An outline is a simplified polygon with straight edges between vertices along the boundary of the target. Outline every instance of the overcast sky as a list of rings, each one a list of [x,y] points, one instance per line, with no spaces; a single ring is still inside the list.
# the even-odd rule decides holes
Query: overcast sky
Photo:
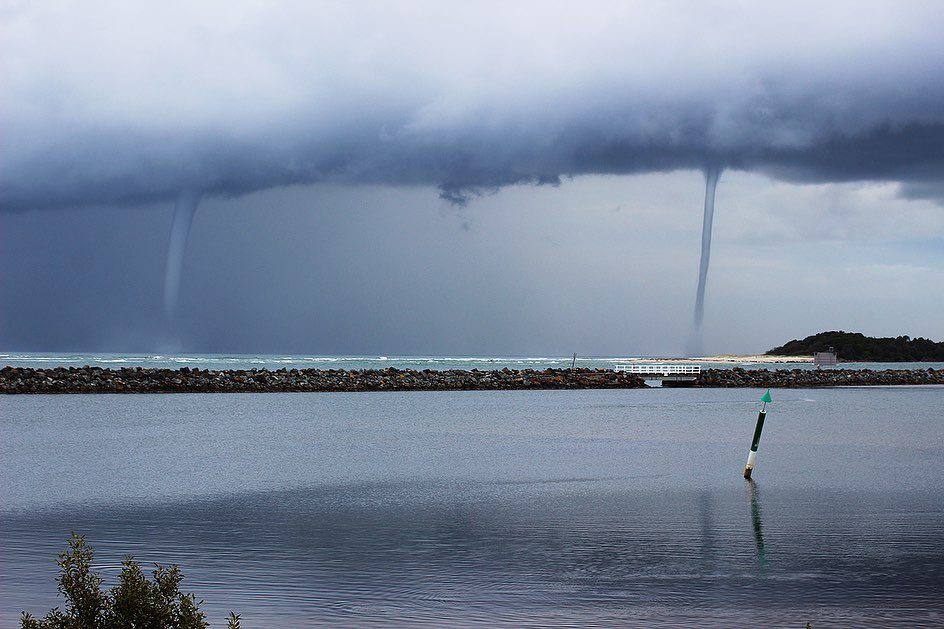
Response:
[[[665,2],[287,2],[274,11],[269,2],[33,2],[1,4],[0,72],[0,351],[166,351],[393,354],[673,355],[690,348],[707,168],[724,168],[718,188],[704,322],[704,352],[752,353],[826,329],[944,338],[944,37],[944,5],[938,2]],[[171,317],[166,317],[165,270],[175,203],[181,191],[199,199]]]

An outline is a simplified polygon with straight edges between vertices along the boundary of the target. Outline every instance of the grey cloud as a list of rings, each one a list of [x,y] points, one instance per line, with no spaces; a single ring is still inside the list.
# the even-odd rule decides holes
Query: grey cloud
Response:
[[[250,2],[169,11],[145,2],[136,17],[108,2],[87,11],[59,15],[26,3],[3,14],[13,34],[3,46],[7,106],[0,127],[6,145],[0,175],[0,203],[5,211],[102,204],[132,205],[173,198],[181,188],[200,188],[209,196],[234,196],[285,185],[331,182],[437,186],[445,200],[458,204],[512,183],[552,184],[582,174],[622,174],[720,166],[757,171],[792,181],[898,180],[924,190],[939,178],[944,159],[944,74],[938,69],[944,46],[937,30],[944,12],[937,3],[832,3],[826,8],[803,2],[785,10],[718,1],[700,9],[684,2],[662,11],[643,3],[590,3],[583,11],[532,12],[539,5],[440,7],[433,3],[293,5],[278,15]]]
[[[927,199],[931,200],[944,201],[944,181],[936,180],[930,180],[928,181],[910,181],[903,183],[900,189],[900,196],[907,199]]]

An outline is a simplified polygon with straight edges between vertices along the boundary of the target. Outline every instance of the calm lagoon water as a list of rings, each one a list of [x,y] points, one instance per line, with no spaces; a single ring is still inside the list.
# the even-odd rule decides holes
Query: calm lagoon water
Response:
[[[806,626],[944,626],[944,387],[902,387],[774,391],[752,484],[741,477],[762,391],[737,389],[506,392],[0,396],[0,627],[16,627],[21,609],[41,615],[57,604],[55,554],[64,549],[70,529],[85,533],[97,552],[96,566],[111,579],[128,552],[144,563],[180,563],[186,590],[196,592],[214,626],[222,626],[229,609],[242,614],[245,627],[366,626]]]

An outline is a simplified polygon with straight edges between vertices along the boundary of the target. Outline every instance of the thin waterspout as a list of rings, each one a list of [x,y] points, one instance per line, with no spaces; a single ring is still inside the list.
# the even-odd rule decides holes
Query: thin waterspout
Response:
[[[694,322],[693,339],[688,352],[693,356],[702,354],[704,306],[708,269],[709,268],[715,193],[722,170],[721,166],[709,166],[704,171],[706,184],[699,273],[694,312]]]
[[[182,275],[183,263],[190,231],[194,216],[202,195],[200,191],[190,188],[180,190],[176,201],[167,254],[164,289],[164,302],[165,318],[168,323],[172,321],[176,311]]]

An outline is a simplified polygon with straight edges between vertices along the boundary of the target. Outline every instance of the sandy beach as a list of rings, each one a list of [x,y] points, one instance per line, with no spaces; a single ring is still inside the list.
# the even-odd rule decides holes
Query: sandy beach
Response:
[[[744,355],[724,354],[715,356],[693,357],[628,358],[624,360],[628,363],[646,363],[659,362],[682,363],[709,363],[732,364],[772,364],[795,363],[813,363],[813,356],[788,356],[766,355]]]

